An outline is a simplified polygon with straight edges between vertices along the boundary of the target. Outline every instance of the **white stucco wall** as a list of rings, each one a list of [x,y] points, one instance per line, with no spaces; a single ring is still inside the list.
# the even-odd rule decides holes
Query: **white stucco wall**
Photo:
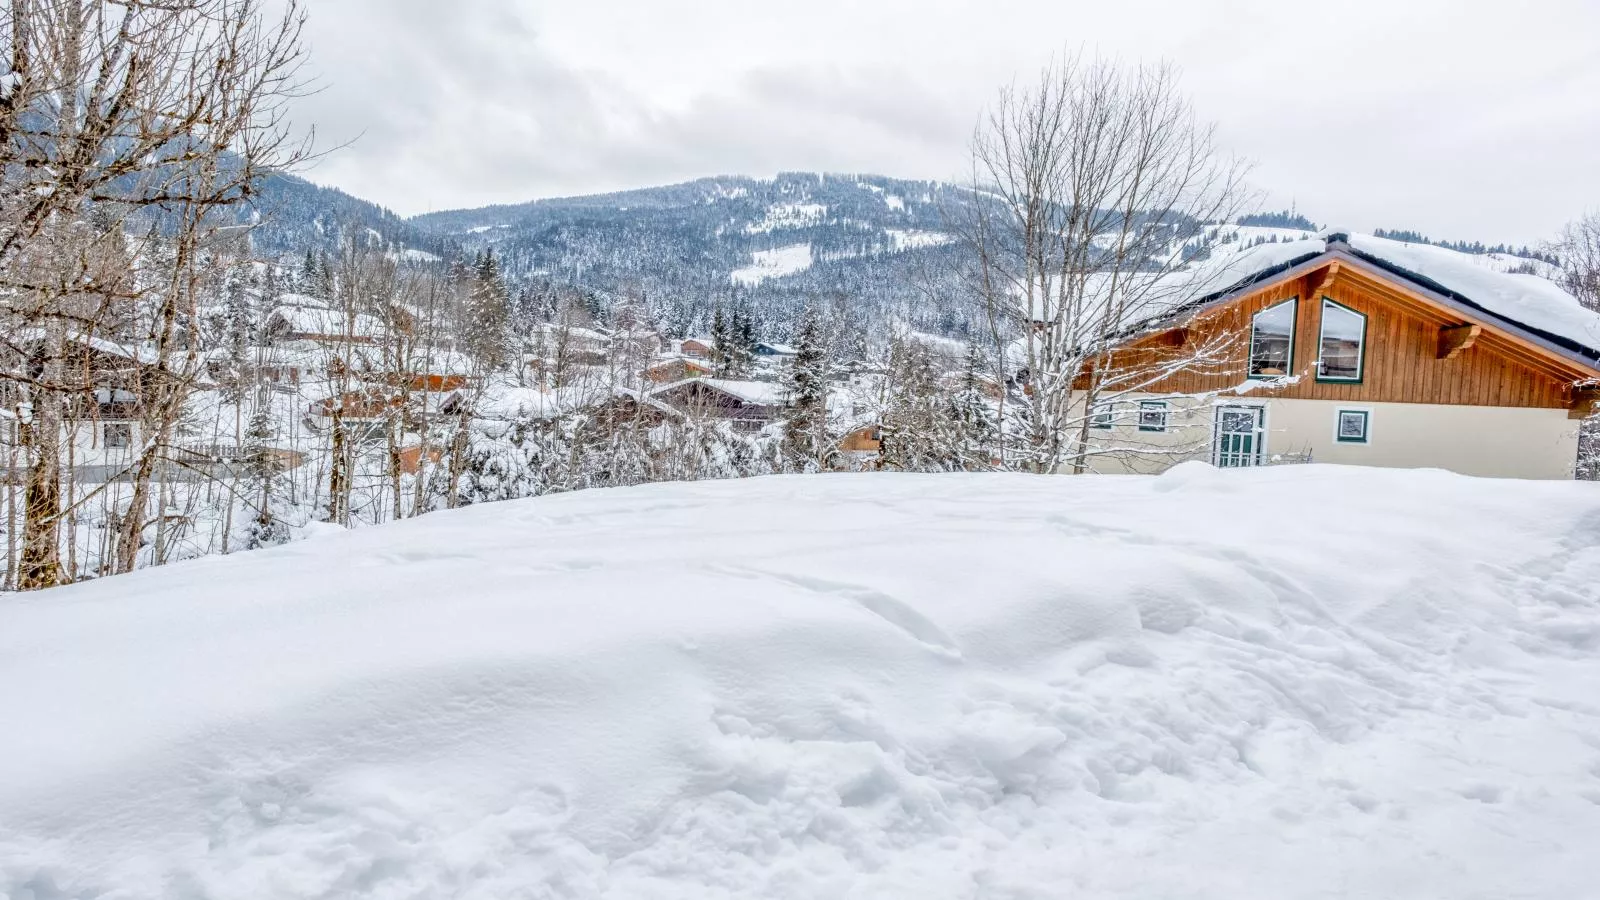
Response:
[[[1470,475],[1546,479],[1571,479],[1576,458],[1578,422],[1568,418],[1567,410],[1396,403],[1342,403],[1334,401],[1273,399],[1267,402],[1268,452],[1310,451],[1315,462],[1405,468],[1438,467]],[[1370,410],[1369,444],[1339,443],[1335,435],[1337,414],[1340,409]]]
[[[1156,473],[1187,459],[1212,460],[1215,405],[1258,405],[1266,408],[1263,456],[1308,454],[1312,462],[1403,468],[1438,467],[1469,475],[1542,479],[1571,479],[1576,458],[1578,422],[1568,418],[1566,410],[1393,403],[1344,403],[1335,401],[1245,397],[1219,401],[1153,397],[1129,397],[1116,425],[1111,430],[1091,430],[1091,444],[1100,450],[1124,450],[1092,456],[1091,469],[1109,473]],[[1369,444],[1339,443],[1335,433],[1339,410],[1362,409],[1369,413]],[[1139,399],[1168,399],[1169,429],[1165,433],[1140,432],[1133,413]]]

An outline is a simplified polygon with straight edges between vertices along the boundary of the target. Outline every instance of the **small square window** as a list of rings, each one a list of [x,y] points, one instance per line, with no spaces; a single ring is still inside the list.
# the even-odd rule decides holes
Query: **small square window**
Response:
[[[103,446],[107,449],[126,449],[132,446],[132,425],[128,423],[108,423],[103,426]]]
[[[1369,443],[1370,425],[1370,412],[1365,410],[1339,410],[1337,418],[1336,438],[1339,443],[1364,444]]]
[[[1092,428],[1106,430],[1112,428],[1114,423],[1114,405],[1110,402],[1102,401],[1095,404],[1090,424]]]
[[[1141,401],[1139,407],[1138,426],[1140,431],[1147,432],[1165,432],[1168,428],[1168,404],[1164,401]]]

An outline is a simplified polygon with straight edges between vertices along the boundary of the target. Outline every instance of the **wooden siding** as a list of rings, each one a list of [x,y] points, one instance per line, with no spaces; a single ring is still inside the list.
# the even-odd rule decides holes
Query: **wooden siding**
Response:
[[[1191,368],[1143,387],[1149,393],[1197,393],[1222,390],[1238,385],[1245,377],[1251,319],[1258,311],[1290,298],[1298,298],[1291,373],[1301,376],[1298,383],[1271,390],[1271,397],[1359,402],[1387,402],[1537,408],[1570,408],[1574,402],[1573,377],[1558,366],[1530,354],[1509,337],[1485,327],[1470,346],[1447,359],[1439,359],[1440,329],[1466,324],[1445,311],[1414,300],[1404,289],[1343,269],[1329,282],[1323,269],[1301,278],[1275,285],[1199,316],[1185,330],[1147,339],[1113,356],[1112,368],[1125,370],[1188,354],[1188,348],[1210,344],[1227,345],[1227,353],[1215,364]],[[1316,377],[1323,296],[1368,317],[1362,381],[1358,383],[1319,382]]]

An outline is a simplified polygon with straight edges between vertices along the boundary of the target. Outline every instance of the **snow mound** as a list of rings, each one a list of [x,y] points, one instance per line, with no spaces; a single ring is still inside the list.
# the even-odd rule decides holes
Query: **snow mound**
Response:
[[[1446,474],[1305,466],[1226,472],[1191,464],[1160,478],[860,475],[652,486],[489,505],[0,602],[0,896],[19,897],[1204,898],[1592,896],[1600,822],[1600,493],[1593,485],[1482,481]]]

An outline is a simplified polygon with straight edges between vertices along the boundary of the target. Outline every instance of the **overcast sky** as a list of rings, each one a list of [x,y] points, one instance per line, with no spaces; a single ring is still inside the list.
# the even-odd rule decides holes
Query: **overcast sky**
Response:
[[[1254,181],[1277,206],[1293,202],[1313,219],[1346,228],[1414,227],[1438,237],[1534,242],[1586,209],[1600,208],[1600,0],[1345,0],[1339,4],[1286,0],[1095,0],[788,0],[313,0],[309,61],[324,90],[298,103],[296,121],[315,124],[324,147],[356,140],[304,174],[407,213],[671,183],[705,175],[814,170],[955,179],[963,169],[970,132],[984,105],[1014,76],[1031,77],[1054,52],[1079,47],[1125,59],[1176,62],[1201,114],[1216,123],[1226,148],[1256,162]]]

